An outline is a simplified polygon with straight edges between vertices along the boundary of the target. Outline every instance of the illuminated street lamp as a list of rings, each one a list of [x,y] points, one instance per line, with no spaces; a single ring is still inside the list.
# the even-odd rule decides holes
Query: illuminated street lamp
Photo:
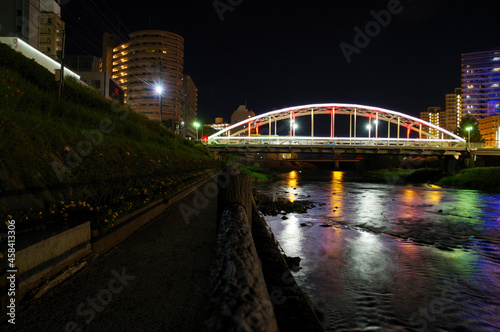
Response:
[[[162,97],[163,87],[161,85],[157,85],[155,88],[156,93],[159,95],[159,100],[160,118],[160,125],[162,125]]]
[[[368,138],[371,138],[371,125],[369,124],[367,125],[366,126],[366,127],[368,131],[369,135]]]
[[[468,144],[470,147],[470,132],[473,128],[474,127],[470,126],[464,129],[466,129],[468,133]]]
[[[198,122],[195,122],[194,125],[196,128],[196,138],[198,141],[198,129],[200,125]]]

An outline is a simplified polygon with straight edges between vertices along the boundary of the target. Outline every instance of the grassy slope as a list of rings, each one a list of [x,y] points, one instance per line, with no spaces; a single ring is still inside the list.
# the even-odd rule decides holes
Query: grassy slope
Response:
[[[49,213],[63,215],[72,209],[82,214],[81,205],[95,207],[91,210],[94,217],[98,207],[119,206],[130,203],[124,200],[120,203],[115,197],[128,197],[135,202],[139,199],[145,204],[154,197],[144,194],[144,190],[158,194],[166,195],[187,179],[199,175],[208,169],[219,166],[203,147],[172,133],[154,122],[124,106],[110,102],[91,89],[73,80],[66,81],[63,98],[58,100],[58,85],[49,71],[5,45],[0,44],[0,217],[5,220],[10,216],[25,220],[30,213],[38,215]],[[48,188],[52,194],[38,200],[16,201],[5,197],[18,193],[36,193]],[[113,212],[114,220],[119,216]],[[101,216],[101,220],[110,220]]]

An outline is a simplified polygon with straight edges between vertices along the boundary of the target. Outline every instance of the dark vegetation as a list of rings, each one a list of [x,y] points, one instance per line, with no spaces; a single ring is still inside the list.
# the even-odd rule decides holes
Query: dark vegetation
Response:
[[[437,185],[444,186],[450,186],[462,188],[476,189],[499,193],[500,191],[500,167],[482,167],[478,168],[465,169],[451,176],[445,177],[436,182]]]
[[[182,187],[202,177],[220,165],[202,145],[181,137],[123,105],[106,99],[97,92],[74,79],[66,79],[62,99],[58,97],[58,85],[53,74],[32,60],[0,43],[0,216],[2,220],[0,232],[5,233],[5,220],[15,219],[17,231],[44,228],[54,223],[62,227],[76,221],[91,221],[92,228],[104,230],[110,227],[116,219],[157,199],[169,197]]]

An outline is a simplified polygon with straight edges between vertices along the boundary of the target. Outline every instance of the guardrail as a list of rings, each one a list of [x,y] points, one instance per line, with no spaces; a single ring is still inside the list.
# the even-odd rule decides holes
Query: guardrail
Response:
[[[312,137],[295,137],[291,136],[285,137],[242,137],[219,137],[210,139],[208,145],[232,145],[236,144],[247,145],[259,145],[263,144],[276,145],[306,145],[325,146],[334,145],[373,146],[389,146],[412,147],[457,148],[457,149],[476,148],[483,148],[484,143],[474,143],[468,144],[457,140],[451,139],[444,140],[438,139],[414,139],[380,138],[368,138],[364,137],[348,138]]]

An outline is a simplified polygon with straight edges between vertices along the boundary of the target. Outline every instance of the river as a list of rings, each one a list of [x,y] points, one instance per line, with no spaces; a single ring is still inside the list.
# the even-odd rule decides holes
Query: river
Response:
[[[500,195],[476,191],[404,184],[395,185],[387,183],[362,183],[352,173],[340,171],[294,171],[282,175],[281,181],[257,186],[258,192],[277,198],[312,201],[316,206],[303,214],[291,214],[265,217],[287,256],[301,256],[301,269],[293,273],[299,285],[309,297],[317,310],[322,313],[321,319],[327,331],[500,331]]]

